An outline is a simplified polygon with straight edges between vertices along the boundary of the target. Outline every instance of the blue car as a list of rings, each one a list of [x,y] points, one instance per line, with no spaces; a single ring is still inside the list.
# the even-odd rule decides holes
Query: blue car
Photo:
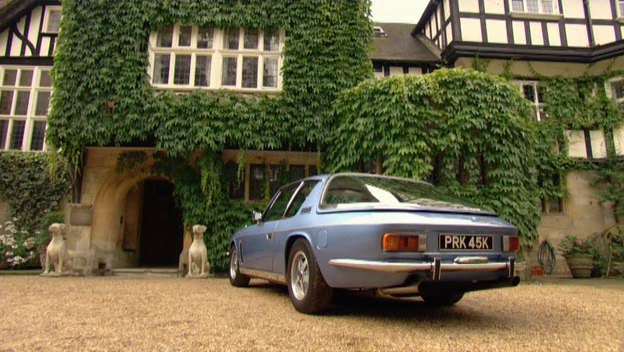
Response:
[[[256,224],[237,231],[231,239],[229,278],[232,285],[238,287],[248,286],[250,278],[259,278],[286,285],[294,307],[302,313],[318,313],[328,309],[334,289],[373,290],[382,295],[399,297],[420,296],[425,302],[436,305],[454,305],[468,291],[517,286],[520,279],[514,275],[515,254],[520,245],[516,227],[501,219],[496,214],[449,195],[427,183],[392,177],[366,174],[342,173],[311,177],[284,186],[276,193],[263,213],[254,212],[253,217]]]

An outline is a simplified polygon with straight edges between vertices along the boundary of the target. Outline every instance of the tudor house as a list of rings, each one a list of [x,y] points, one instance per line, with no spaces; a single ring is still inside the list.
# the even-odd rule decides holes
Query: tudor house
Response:
[[[413,55],[413,60],[404,60],[397,49],[398,60],[393,61],[384,56],[376,63],[379,73],[391,74],[411,65],[423,67],[472,67],[476,60],[487,61],[485,70],[490,73],[518,77],[515,82],[520,90],[531,103],[536,124],[547,119],[542,98],[543,88],[540,84],[540,77],[598,75],[608,71],[624,71],[624,0],[431,0],[417,24],[410,29],[411,39],[403,33],[397,34],[408,44],[403,47],[403,51],[417,43],[429,52]],[[572,171],[566,176],[567,195],[562,199],[544,199],[542,223],[539,229],[541,240],[547,239],[556,246],[565,235],[575,235],[582,238],[610,229],[615,223],[612,209],[600,201],[597,190],[593,185],[594,175],[586,171]],[[619,157],[624,157],[624,126],[614,129],[612,141],[602,130],[567,130],[570,158],[597,164],[607,157],[607,145],[611,144]],[[606,94],[620,104],[624,98],[624,78],[615,77],[605,86]],[[397,47],[395,43],[379,46],[378,42],[385,39],[377,35],[376,48]],[[378,24],[378,33],[388,26],[392,32],[396,25]],[[394,66],[386,69],[386,62]]]
[[[382,23],[375,24],[374,50],[371,56],[375,77],[409,74],[426,74],[441,66],[470,67],[477,58],[489,59],[488,72],[502,75],[507,69],[522,79],[517,81],[518,87],[533,106],[536,123],[544,119],[538,76],[556,75],[575,76],[602,72],[607,67],[624,71],[624,40],[624,0],[431,0],[417,25]],[[181,217],[172,199],[173,185],[168,181],[140,173],[118,174],[115,169],[119,156],[124,152],[150,150],[150,148],[132,147],[86,147],[81,186],[73,195],[66,214],[70,228],[68,238],[70,249],[91,257],[95,264],[119,267],[178,265],[178,254],[191,243],[188,236],[183,240]],[[196,89],[228,89],[247,94],[280,93],[284,84],[282,73],[286,32],[239,29],[224,29],[175,24],[153,32],[148,40],[148,74],[152,86],[163,91],[187,92]],[[62,15],[60,1],[46,0],[11,1],[0,13],[0,150],[40,151],[45,149],[46,116],[52,91],[50,72]],[[612,210],[600,202],[587,172],[575,171],[568,174],[567,184],[569,196],[564,199],[546,199],[540,234],[555,243],[567,233],[583,236],[606,229],[614,224]],[[288,163],[288,178],[296,179],[317,173],[317,152],[286,151],[249,151],[245,153],[244,181],[241,187],[229,186],[229,198],[252,202],[263,198],[262,185],[277,186],[282,163]],[[614,141],[606,141],[604,131],[569,131],[571,156],[590,161],[600,160],[606,156],[606,143],[614,143],[618,153],[624,156],[624,128],[614,131]],[[223,154],[230,179],[236,179],[238,151],[226,150]],[[616,79],[606,88],[613,99],[624,99],[624,82]],[[0,222],[7,219],[6,204],[0,199]],[[362,171],[379,172],[379,167],[364,165]],[[156,241],[167,245],[155,246]]]

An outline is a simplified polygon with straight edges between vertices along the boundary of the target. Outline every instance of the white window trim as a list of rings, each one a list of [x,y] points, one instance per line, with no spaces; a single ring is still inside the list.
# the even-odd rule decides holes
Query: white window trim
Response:
[[[616,0],[616,4],[615,4],[617,16],[619,22],[623,22],[624,18],[624,14],[622,13],[620,4],[623,4],[624,6],[624,1],[620,0]]]
[[[149,61],[148,74],[153,87],[160,89],[167,89],[179,91],[190,91],[198,89],[214,90],[223,89],[245,92],[280,92],[282,88],[282,73],[283,59],[282,55],[285,39],[285,31],[279,30],[279,51],[263,51],[264,45],[264,31],[258,31],[258,37],[259,45],[258,49],[244,49],[244,28],[239,28],[239,50],[225,49],[225,42],[224,29],[213,28],[213,49],[196,49],[198,26],[192,25],[191,47],[179,47],[178,43],[180,27],[191,25],[174,24],[173,41],[171,48],[163,48],[157,47],[157,32],[151,33],[149,44]],[[242,88],[242,65],[243,57],[258,57],[258,88]],[[175,56],[179,54],[191,55],[191,68],[189,84],[185,85],[174,84]],[[210,86],[195,86],[195,71],[196,57],[198,56],[207,55],[212,56],[210,79]],[[171,54],[169,70],[169,84],[159,84],[153,83],[153,71],[156,54]],[[265,57],[278,59],[278,66],[277,87],[263,87],[263,69]],[[235,86],[227,86],[222,84],[222,71],[223,57],[237,57],[237,77]]]
[[[0,115],[0,120],[9,120],[6,138],[4,142],[4,149],[0,150],[11,150],[10,145],[11,137],[14,121],[26,121],[22,143],[21,151],[30,151],[30,147],[32,140],[32,135],[35,122],[40,121],[47,122],[47,116],[36,116],[36,101],[38,98],[38,92],[50,92],[52,97],[52,87],[39,87],[42,71],[50,71],[53,67],[43,66],[0,66],[0,91],[7,90],[12,90],[13,92],[26,91],[30,92],[29,102],[26,115]],[[19,87],[19,78],[22,70],[33,70],[33,80],[31,87]],[[4,86],[4,75],[7,69],[12,70],[18,70],[15,86]],[[14,93],[11,109],[13,113],[17,102],[17,94]],[[46,151],[45,136],[44,141],[42,151]],[[46,122],[46,132],[48,127]]]
[[[546,19],[558,19],[563,17],[559,8],[557,0],[552,0],[553,6],[553,13],[547,13],[543,12],[542,0],[538,0],[539,4],[538,8],[539,12],[530,12],[526,9],[528,9],[527,0],[523,0],[523,7],[526,11],[514,11],[513,6],[513,0],[507,0],[511,17],[516,18]]]
[[[617,77],[610,79],[605,82],[605,88],[607,97],[614,100],[617,104],[624,104],[624,97],[618,99],[615,95],[613,89],[612,84],[624,81],[624,76],[620,76],[622,77]]]
[[[538,87],[541,87],[541,82],[533,80],[518,80],[514,81],[518,86],[523,97],[526,99],[524,95],[523,87],[527,85],[531,85],[534,89],[535,95],[534,101],[530,101],[532,111],[537,108],[535,116],[537,122],[544,121],[548,116],[542,116],[540,109],[544,107],[544,103],[539,101]]]
[[[42,32],[44,33],[51,34],[57,34],[60,32],[58,31],[49,31],[48,28],[49,23],[50,13],[53,12],[57,11],[62,13],[62,7],[60,6],[46,6],[44,16],[44,20],[42,28]]]

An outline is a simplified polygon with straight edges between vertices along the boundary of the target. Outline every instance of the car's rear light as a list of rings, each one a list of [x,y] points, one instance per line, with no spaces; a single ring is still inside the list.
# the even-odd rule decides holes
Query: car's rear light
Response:
[[[520,240],[518,236],[503,236],[503,251],[508,252],[518,252],[520,249]]]
[[[387,252],[426,252],[426,235],[414,235],[391,233],[386,233],[383,237],[382,246],[383,250]]]

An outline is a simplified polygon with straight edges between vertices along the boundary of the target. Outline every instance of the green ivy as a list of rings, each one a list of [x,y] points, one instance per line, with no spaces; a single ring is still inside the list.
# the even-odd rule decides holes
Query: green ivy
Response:
[[[453,69],[441,69],[431,74],[419,77],[405,76],[364,82],[340,95],[334,104],[335,131],[327,148],[327,158],[331,171],[355,170],[360,162],[383,160],[384,173],[416,179],[428,179],[456,194],[469,197],[483,206],[494,209],[503,217],[518,226],[524,243],[529,245],[537,236],[537,227],[540,221],[539,194],[537,189],[536,152],[532,147],[537,144],[535,124],[530,121],[528,104],[515,87],[502,78],[473,70]]]
[[[238,229],[251,223],[251,211],[263,204],[247,205],[239,201],[228,201],[226,189],[227,182],[223,170],[223,160],[219,154],[204,154],[193,163],[188,159],[180,157],[170,157],[163,153],[156,153],[154,157],[155,161],[153,172],[158,175],[165,176],[175,184],[174,195],[178,207],[182,210],[185,226],[189,227],[193,224],[204,224],[209,228],[204,237],[209,251],[209,261],[215,270],[226,270],[228,263],[228,254],[230,250],[230,236]]]
[[[208,226],[206,237],[212,263],[218,270],[226,267],[230,235],[239,227],[249,222],[249,207],[237,202],[228,202],[220,152],[233,146],[242,150],[308,150],[317,148],[329,135],[328,121],[332,103],[338,93],[372,76],[372,67],[368,57],[371,47],[372,29],[369,0],[288,0],[280,1],[248,0],[76,1],[63,1],[62,31],[56,53],[53,74],[55,88],[47,135],[48,144],[61,147],[64,155],[75,160],[85,146],[116,146],[152,140],[166,154],[156,153],[154,172],[169,177],[175,184],[174,196],[183,213],[185,225],[204,224]],[[197,90],[187,94],[158,91],[150,85],[148,73],[148,35],[162,27],[176,23],[190,24],[221,28],[236,27],[286,30],[286,40],[283,52],[283,91],[277,94],[242,95],[234,92]],[[144,166],[144,153],[124,154],[118,160],[120,171]],[[202,156],[196,160],[191,157],[197,151],[202,151]]]
[[[47,214],[59,209],[62,201],[70,191],[70,184],[66,165],[62,164],[54,170],[54,174],[50,173],[50,154],[36,152],[0,152],[0,197],[7,202],[10,216],[15,219],[15,224],[21,229],[33,233],[37,231],[48,231],[44,228],[49,223]]]
[[[155,139],[155,146],[175,155],[183,155],[199,150],[220,151],[229,146],[256,150],[316,147],[327,135],[326,119],[332,102],[338,92],[372,76],[371,64],[368,58],[372,35],[368,1],[296,0],[274,1],[254,0],[236,1],[232,0],[108,1],[63,1],[63,28],[55,58],[54,76],[55,93],[49,118],[48,143],[63,147],[64,154],[72,154],[86,146],[111,146]],[[159,28],[174,23],[194,24],[211,27],[279,28],[286,30],[286,40],[283,52],[283,93],[245,96],[225,91],[198,91],[184,95],[158,92],[150,85],[148,73],[148,35]]]

